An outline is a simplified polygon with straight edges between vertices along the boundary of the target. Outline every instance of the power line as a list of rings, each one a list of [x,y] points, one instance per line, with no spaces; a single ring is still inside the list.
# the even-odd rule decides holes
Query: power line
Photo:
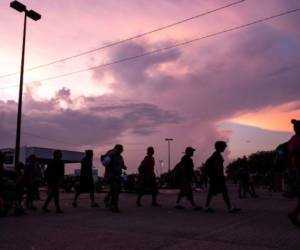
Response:
[[[123,58],[113,61],[95,66],[75,71],[63,74],[50,77],[29,82],[25,83],[28,84],[38,81],[46,81],[55,79],[72,75],[92,70],[107,67],[116,64],[122,63],[128,61],[134,60],[143,57],[151,55],[165,51],[170,50],[177,47],[183,46],[202,40],[223,34],[241,29],[273,19],[300,11],[300,8],[296,8],[298,9],[294,9],[277,14],[264,18],[253,21],[242,25],[233,27],[228,29],[217,32],[211,34],[196,38],[186,41],[174,44],[169,46],[154,50],[145,52],[144,53],[128,57]],[[17,85],[12,85],[0,88],[1,89],[11,88],[14,87],[19,86],[19,84],[15,84]]]
[[[198,14],[194,16],[169,24],[143,33],[130,37],[111,43],[100,47],[89,50],[63,58],[39,65],[26,69],[25,72],[32,71],[41,68],[46,67],[51,65],[69,60],[101,50],[115,46],[126,42],[146,36],[151,34],[157,32],[170,28],[189,21],[193,20],[212,13],[222,10],[241,3],[247,0],[239,0],[241,1],[234,2],[230,4],[202,13]],[[0,78],[3,78],[18,74],[20,72],[13,72],[15,73],[10,73],[3,75],[0,76]]]

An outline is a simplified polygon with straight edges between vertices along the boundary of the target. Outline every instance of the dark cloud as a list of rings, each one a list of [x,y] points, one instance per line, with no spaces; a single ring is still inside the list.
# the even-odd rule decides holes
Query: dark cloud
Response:
[[[284,32],[275,25],[261,24],[239,32],[235,32],[209,40],[209,42],[196,44],[192,47],[177,48],[176,55],[164,53],[162,57],[145,57],[132,62],[115,66],[112,71],[116,80],[115,86],[122,91],[122,95],[129,98],[147,101],[165,109],[171,108],[185,118],[189,125],[185,130],[184,122],[179,124],[178,128],[172,127],[168,124],[163,126],[168,128],[169,133],[177,136],[181,142],[188,144],[188,138],[201,148],[201,154],[206,155],[208,145],[213,145],[213,141],[220,138],[230,139],[230,134],[220,131],[216,124],[239,114],[257,111],[268,106],[276,106],[299,99],[300,87],[299,81],[300,69],[298,65],[300,53],[300,37]],[[149,50],[154,46],[142,40],[139,44],[134,43],[119,47],[117,53],[109,54],[112,59],[120,55],[125,56],[134,53],[142,53]],[[167,62],[176,65],[172,70],[153,70],[152,74],[148,74],[150,69],[163,65]],[[176,68],[179,72],[184,66],[188,69],[186,73],[177,75]],[[213,149],[209,147],[209,152]]]
[[[27,143],[31,145],[36,142],[40,143],[40,139],[49,138],[49,142],[44,141],[45,145],[58,141],[65,145],[81,147],[87,145],[101,145],[114,140],[126,132],[141,135],[154,133],[163,124],[176,123],[182,119],[176,113],[164,110],[152,104],[132,102],[128,100],[124,101],[124,104],[119,100],[117,105],[115,105],[117,98],[112,96],[110,98],[106,97],[95,97],[91,98],[79,97],[80,101],[88,100],[82,103],[83,107],[79,109],[71,107],[63,109],[59,106],[60,100],[64,100],[66,97],[71,98],[69,90],[63,88],[50,100],[37,101],[27,93],[26,97],[22,129],[25,133],[23,143]],[[1,102],[0,106],[2,122],[1,125],[1,146],[11,145],[13,141],[14,137],[16,110],[17,106],[15,102]],[[72,102],[76,102],[76,97]],[[31,136],[30,141],[28,137]]]

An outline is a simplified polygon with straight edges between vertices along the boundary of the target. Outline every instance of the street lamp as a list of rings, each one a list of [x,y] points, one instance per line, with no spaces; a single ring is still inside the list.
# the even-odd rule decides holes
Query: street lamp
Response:
[[[173,141],[173,138],[165,138],[165,142],[166,140],[168,144],[168,172],[170,172],[170,142]]]
[[[11,7],[19,12],[24,12],[24,20],[23,33],[22,54],[21,62],[20,79],[19,95],[18,106],[17,123],[16,136],[15,157],[15,163],[16,165],[19,161],[20,141],[21,124],[22,106],[23,83],[24,68],[25,50],[26,31],[27,17],[28,17],[35,21],[38,21],[41,17],[41,15],[33,10],[27,10],[26,6],[21,3],[17,1],[13,1],[10,3],[10,7]]]
[[[160,166],[160,177],[162,175],[164,162],[163,160],[159,160]]]

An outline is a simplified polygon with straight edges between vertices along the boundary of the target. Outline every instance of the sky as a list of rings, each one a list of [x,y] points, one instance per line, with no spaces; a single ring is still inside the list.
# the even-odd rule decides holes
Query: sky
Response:
[[[166,138],[173,138],[171,145],[171,169],[180,159],[186,146],[196,147],[194,162],[197,167],[213,152],[213,145],[216,140],[228,141],[228,148],[225,154],[226,162],[262,150],[273,150],[279,144],[288,140],[292,135],[291,118],[300,119],[300,28],[300,11],[240,29],[202,39],[180,46],[172,46],[179,44],[294,9],[300,8],[298,0],[246,0],[232,6],[150,34],[99,50],[94,49],[162,27],[238,1],[234,0],[128,0],[124,1],[116,0],[107,1],[95,0],[58,1],[48,0],[22,0],[27,7],[41,13],[42,17],[40,21],[27,20],[27,31],[22,120],[22,145],[49,147],[81,151],[92,148],[95,152],[94,165],[102,171],[99,156],[118,143],[125,145],[124,156],[129,173],[135,172],[148,146],[154,146],[158,173],[166,171],[168,167]],[[22,36],[23,15],[9,7],[10,1],[0,0],[0,147],[13,147],[15,142],[16,116]],[[91,50],[95,51],[67,60],[59,60]],[[58,60],[59,62],[33,70],[28,69]],[[110,65],[102,66],[125,58],[133,59]],[[160,52],[136,58],[135,57],[156,50]]]

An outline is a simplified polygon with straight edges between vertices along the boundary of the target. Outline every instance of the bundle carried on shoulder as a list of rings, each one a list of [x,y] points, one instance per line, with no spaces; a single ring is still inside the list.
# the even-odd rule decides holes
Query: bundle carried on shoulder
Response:
[[[111,161],[111,157],[107,154],[103,155],[101,155],[100,158],[100,160],[103,166],[106,167],[108,166]]]
[[[213,174],[213,169],[214,171],[213,160],[211,156],[210,158],[208,158],[206,162],[204,164],[203,168],[203,172],[207,177],[211,178]]]

